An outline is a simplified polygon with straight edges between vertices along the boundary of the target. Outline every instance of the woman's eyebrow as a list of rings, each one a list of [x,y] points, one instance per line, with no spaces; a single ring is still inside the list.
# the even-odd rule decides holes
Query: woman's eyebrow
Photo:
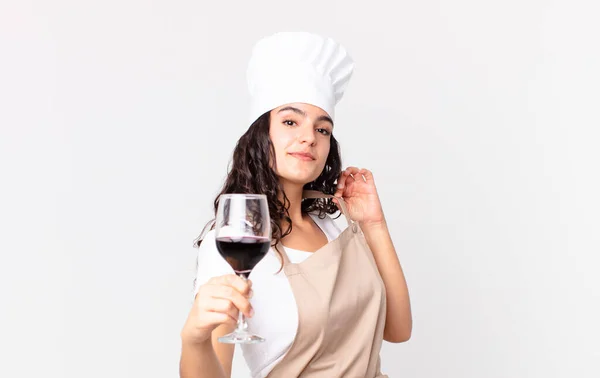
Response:
[[[295,107],[289,106],[287,106],[282,108],[277,112],[278,114],[284,111],[292,111],[304,117],[308,116],[307,115],[304,111]],[[322,115],[317,118],[315,122],[325,121],[329,122],[333,127],[333,122],[331,118],[326,115]]]

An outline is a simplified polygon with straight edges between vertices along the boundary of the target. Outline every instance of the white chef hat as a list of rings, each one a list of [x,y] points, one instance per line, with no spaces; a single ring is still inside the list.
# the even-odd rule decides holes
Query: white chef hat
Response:
[[[266,112],[285,104],[297,102],[306,103],[317,106],[326,111],[331,118],[335,117],[335,106],[341,99],[353,73],[354,63],[345,48],[332,39],[306,32],[279,32],[259,40],[254,46],[247,70],[247,83],[251,98],[250,115],[250,124]]]

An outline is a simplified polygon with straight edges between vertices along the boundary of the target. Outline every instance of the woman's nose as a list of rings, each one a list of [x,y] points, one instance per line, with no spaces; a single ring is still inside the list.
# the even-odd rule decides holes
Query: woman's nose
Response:
[[[299,128],[299,136],[298,138],[301,143],[306,143],[311,145],[314,144],[316,138],[315,136],[315,132],[314,128],[310,125],[303,125],[303,126]]]

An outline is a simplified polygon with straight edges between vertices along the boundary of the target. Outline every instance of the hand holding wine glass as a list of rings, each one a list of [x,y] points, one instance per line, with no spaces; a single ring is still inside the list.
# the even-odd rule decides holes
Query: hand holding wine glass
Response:
[[[240,311],[250,317],[253,311],[249,299],[252,294],[251,289],[252,285],[251,281],[243,279],[233,274],[220,276],[211,278],[208,282],[200,286],[195,297],[194,303],[181,333],[182,337],[187,343],[194,344],[198,344],[210,340],[212,332],[215,328],[223,324],[235,327]]]
[[[269,251],[271,244],[271,225],[267,199],[265,195],[255,194],[224,194],[219,197],[216,224],[216,245],[220,254],[230,265],[239,277],[246,280],[255,266]],[[243,312],[240,312],[236,331],[219,338],[220,343],[253,343],[264,342],[263,338],[248,331],[248,327]]]

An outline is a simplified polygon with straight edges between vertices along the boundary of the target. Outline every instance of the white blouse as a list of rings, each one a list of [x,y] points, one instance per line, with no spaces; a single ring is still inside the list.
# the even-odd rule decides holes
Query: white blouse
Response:
[[[247,319],[249,331],[267,339],[263,343],[248,345],[242,343],[241,347],[246,363],[254,378],[266,376],[288,351],[295,337],[298,325],[298,311],[291,287],[282,269],[278,274],[281,264],[276,252],[272,247],[267,254],[255,267],[249,277],[253,284],[254,297],[250,301],[255,312],[254,317]],[[220,256],[215,243],[215,231],[211,230],[206,235],[199,248],[197,273],[194,294],[198,291],[199,287],[213,277],[234,273],[228,263]],[[329,242],[336,238],[342,232],[330,215],[322,219],[312,212],[310,216],[326,235]],[[285,252],[292,263],[300,263],[313,253],[284,247]]]

